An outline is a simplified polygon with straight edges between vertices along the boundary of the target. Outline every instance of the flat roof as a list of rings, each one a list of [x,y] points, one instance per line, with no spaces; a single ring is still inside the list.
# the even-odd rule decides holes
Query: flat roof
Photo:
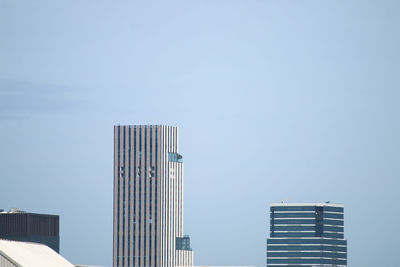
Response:
[[[342,204],[338,204],[322,202],[314,203],[289,203],[285,202],[283,203],[271,203],[270,205],[271,207],[286,206],[322,206],[335,207],[339,207],[344,208],[344,205]]]
[[[32,215],[49,216],[55,216],[59,217],[59,215],[49,214],[38,213],[28,212],[17,208],[13,208],[7,211],[2,209],[0,209],[0,215],[5,214],[19,214],[17,215],[25,214]]]
[[[1,212],[0,211],[0,216],[8,215],[15,216],[36,216],[51,217],[55,217],[59,218],[60,217],[59,215],[49,214],[32,213],[28,212],[20,213]]]

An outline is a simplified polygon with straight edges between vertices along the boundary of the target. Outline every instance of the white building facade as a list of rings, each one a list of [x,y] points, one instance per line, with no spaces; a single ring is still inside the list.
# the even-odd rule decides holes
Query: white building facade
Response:
[[[114,126],[114,197],[113,267],[120,267],[136,266],[145,267],[193,266],[193,252],[190,247],[190,238],[183,235],[183,164],[182,157],[178,152],[178,127],[159,125],[134,125],[120,126]]]

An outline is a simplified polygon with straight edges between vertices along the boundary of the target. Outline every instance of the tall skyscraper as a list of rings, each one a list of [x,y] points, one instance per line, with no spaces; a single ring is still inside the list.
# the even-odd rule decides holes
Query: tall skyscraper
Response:
[[[332,266],[347,266],[347,242],[344,238],[344,205],[325,203],[279,203],[270,205],[270,238],[267,239],[267,267],[282,267],[286,266],[297,267]]]
[[[12,209],[9,211],[0,211],[0,239],[4,239],[18,241],[23,241],[39,243],[46,245],[58,253],[59,253],[59,215],[53,215],[29,213],[18,209]]]
[[[190,247],[190,238],[183,235],[183,158],[178,152],[178,131],[177,127],[158,125],[141,125],[121,126],[114,126],[114,175],[113,266],[118,267],[138,266],[143,267],[160,267],[193,266],[193,252]]]

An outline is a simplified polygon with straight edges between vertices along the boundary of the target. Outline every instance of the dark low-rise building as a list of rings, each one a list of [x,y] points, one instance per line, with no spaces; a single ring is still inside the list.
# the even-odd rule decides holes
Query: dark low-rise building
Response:
[[[53,215],[29,213],[16,209],[12,209],[7,212],[4,211],[0,212],[0,239],[31,242],[44,244],[51,248],[59,254],[59,215]]]

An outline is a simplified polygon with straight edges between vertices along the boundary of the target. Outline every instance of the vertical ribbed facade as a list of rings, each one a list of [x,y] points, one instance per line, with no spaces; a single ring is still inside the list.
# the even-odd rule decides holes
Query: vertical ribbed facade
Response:
[[[286,266],[297,267],[332,266],[347,266],[347,240],[344,239],[344,209],[343,205],[324,203],[281,203],[270,205],[270,238],[267,239],[267,267],[282,267]]]
[[[138,266],[142,267],[159,266],[176,266],[180,254],[176,248],[176,239],[183,236],[183,164],[182,157],[178,152],[178,131],[177,127],[157,125],[132,125],[128,126],[114,126],[114,217],[113,254],[113,267]],[[191,262],[184,266],[193,266],[193,253],[190,249],[186,254],[190,254]]]
[[[11,212],[0,212],[0,239],[5,239],[9,240],[30,242],[39,243],[46,245],[58,253],[60,252],[59,229],[59,216],[57,215],[38,214],[22,212],[13,213]]]

